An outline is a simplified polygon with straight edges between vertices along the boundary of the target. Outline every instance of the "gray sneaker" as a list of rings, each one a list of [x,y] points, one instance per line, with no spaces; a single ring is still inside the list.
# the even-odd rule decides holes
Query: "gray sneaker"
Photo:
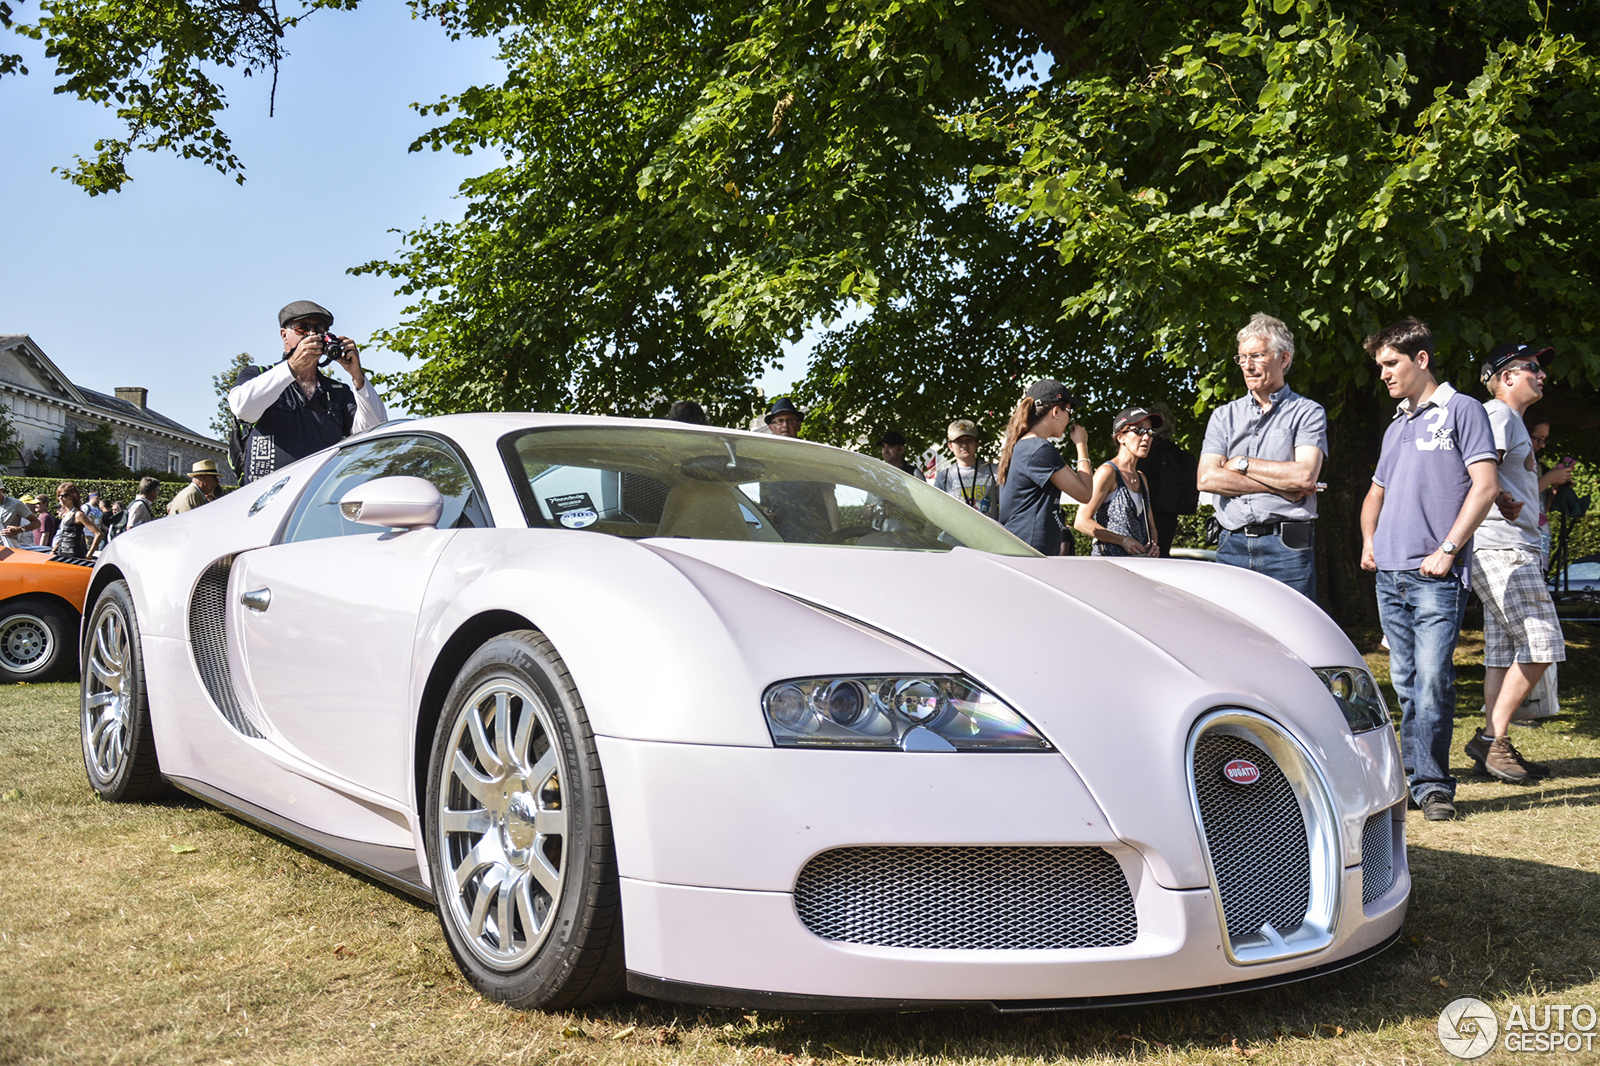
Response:
[[[1426,820],[1432,821],[1451,820],[1457,818],[1457,812],[1449,795],[1442,791],[1433,791],[1424,796],[1420,802],[1420,807]]]

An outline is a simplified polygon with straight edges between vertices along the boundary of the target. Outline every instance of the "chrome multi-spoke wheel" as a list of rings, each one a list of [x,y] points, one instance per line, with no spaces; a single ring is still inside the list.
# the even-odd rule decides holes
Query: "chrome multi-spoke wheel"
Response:
[[[58,603],[39,596],[24,596],[0,604],[0,682],[35,681],[52,679],[69,658],[74,620]]]
[[[486,964],[502,971],[524,965],[545,939],[563,888],[567,816],[562,804],[557,750],[551,745],[555,729],[541,696],[513,679],[493,679],[472,692],[456,720],[445,750],[447,781],[439,796],[438,816],[445,859],[453,879],[441,895],[469,936],[468,947]]]
[[[131,650],[127,620],[119,610],[107,609],[97,613],[91,634],[82,687],[86,765],[93,781],[100,786],[114,779],[127,757],[131,717],[136,693],[130,661]]]
[[[624,978],[620,922],[620,895],[598,756],[581,701],[555,649],[537,632],[523,631],[492,638],[465,663],[445,701],[435,735],[424,812],[431,880],[444,933],[465,976],[486,996],[521,1007],[561,1007],[593,1002],[622,991]]]
[[[118,801],[145,799],[159,794],[163,789],[149,717],[137,623],[127,582],[115,581],[99,594],[90,618],[80,686],[82,748],[89,782],[103,798]]]

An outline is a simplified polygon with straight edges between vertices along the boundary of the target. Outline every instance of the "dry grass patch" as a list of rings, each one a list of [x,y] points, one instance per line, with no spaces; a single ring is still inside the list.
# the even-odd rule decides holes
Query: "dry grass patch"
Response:
[[[475,1064],[737,1064],[803,1066],[831,1060],[997,1066],[1059,1062],[1240,1063],[1444,1063],[1434,1028],[1439,1009],[1459,995],[1476,995],[1498,1005],[1600,1002],[1600,856],[1600,628],[1568,627],[1570,661],[1562,676],[1567,717],[1541,730],[1518,730],[1518,746],[1562,775],[1527,789],[1473,777],[1459,746],[1472,734],[1481,692],[1481,641],[1463,640],[1456,753],[1463,821],[1409,824],[1415,892],[1401,943],[1360,968],[1275,990],[1165,1006],[1021,1016],[962,1013],[838,1016],[700,1010],[636,999],[578,1013],[523,1014],[484,1001],[462,984],[429,909],[183,797],[152,806],[100,803],[85,781],[78,748],[75,685],[15,686],[0,691],[0,1026],[0,1063]],[[1497,1050],[1479,1063],[1519,1058]]]

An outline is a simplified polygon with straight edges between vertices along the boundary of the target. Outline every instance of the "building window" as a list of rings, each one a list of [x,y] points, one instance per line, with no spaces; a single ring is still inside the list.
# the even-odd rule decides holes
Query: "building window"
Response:
[[[135,443],[125,443],[125,465],[131,471],[136,471],[140,469],[139,458],[139,445]]]
[[[170,473],[176,473],[180,472],[181,456],[177,453],[169,452],[167,459],[167,471]]]

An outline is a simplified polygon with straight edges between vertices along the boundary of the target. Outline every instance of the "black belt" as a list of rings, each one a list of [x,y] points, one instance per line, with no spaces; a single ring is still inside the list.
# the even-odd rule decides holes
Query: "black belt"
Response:
[[[1250,523],[1243,526],[1237,531],[1247,536],[1267,536],[1280,534],[1284,527],[1296,528],[1301,527],[1311,527],[1312,521],[1289,521]]]

